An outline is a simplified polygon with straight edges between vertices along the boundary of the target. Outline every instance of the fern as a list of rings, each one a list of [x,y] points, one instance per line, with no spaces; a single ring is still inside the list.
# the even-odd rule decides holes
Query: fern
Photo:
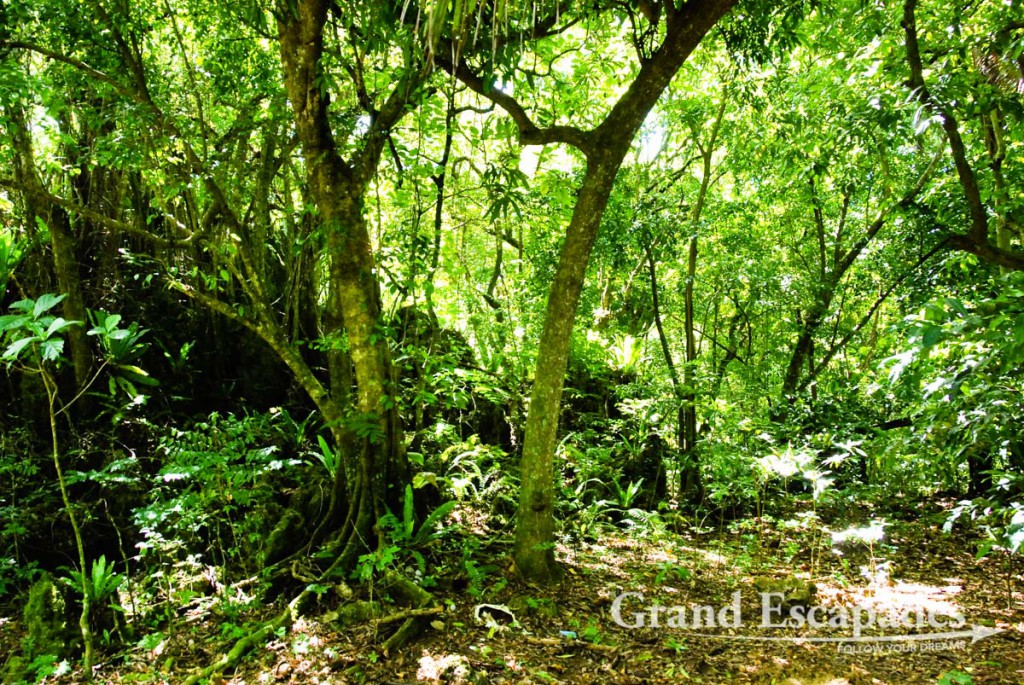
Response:
[[[423,544],[438,536],[440,534],[433,531],[433,527],[448,515],[455,508],[457,501],[448,501],[435,508],[426,518],[417,532],[413,542],[416,544]]]

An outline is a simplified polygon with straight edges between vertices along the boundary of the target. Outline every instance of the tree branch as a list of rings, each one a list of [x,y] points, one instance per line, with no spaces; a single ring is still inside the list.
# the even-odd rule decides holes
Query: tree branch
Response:
[[[442,69],[456,78],[476,93],[489,100],[508,113],[517,127],[519,134],[519,144],[524,145],[543,145],[560,143],[569,145],[578,149],[589,157],[591,152],[591,134],[571,126],[554,126],[542,129],[535,124],[520,103],[512,96],[484,82],[482,78],[471,70],[464,60],[454,64],[439,52],[435,57],[435,61]]]
[[[915,17],[916,0],[905,0],[902,24],[906,37],[905,44],[910,75],[908,84],[919,101],[938,116],[950,147],[960,183],[968,206],[971,224],[966,234],[953,234],[946,240],[949,247],[975,255],[984,261],[1014,270],[1024,270],[1024,254],[1014,250],[1003,249],[989,242],[989,232],[987,210],[982,199],[976,176],[968,159],[965,145],[960,134],[958,123],[951,111],[937,102],[927,88],[924,78]]]
[[[71,200],[66,199],[53,194],[40,187],[38,188],[10,179],[0,178],[0,186],[25,193],[35,198],[60,206],[68,211],[79,215],[92,222],[112,230],[119,231],[140,237],[158,247],[169,247],[184,246],[195,242],[200,235],[196,233],[189,233],[187,228],[171,215],[164,213],[164,218],[183,232],[188,233],[187,237],[176,239],[168,239],[129,223],[113,219]]]

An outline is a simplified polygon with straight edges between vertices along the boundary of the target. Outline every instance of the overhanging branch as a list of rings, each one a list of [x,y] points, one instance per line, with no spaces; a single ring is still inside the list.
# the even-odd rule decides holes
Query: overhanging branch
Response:
[[[567,144],[578,149],[589,157],[592,147],[590,134],[576,127],[559,125],[545,128],[538,127],[520,103],[512,96],[491,85],[486,84],[484,79],[471,70],[464,60],[454,64],[439,53],[435,57],[435,62],[444,70],[455,77],[473,91],[505,110],[516,125],[519,133],[519,141],[521,145]]]

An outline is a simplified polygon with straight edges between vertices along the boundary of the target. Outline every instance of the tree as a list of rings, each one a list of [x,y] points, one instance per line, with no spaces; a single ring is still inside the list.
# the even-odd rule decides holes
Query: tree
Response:
[[[631,14],[633,43],[640,66],[627,89],[598,124],[588,130],[569,125],[538,126],[518,100],[482,77],[464,58],[441,64],[468,86],[506,111],[516,124],[522,145],[565,144],[578,150],[586,159],[585,169],[550,288],[530,399],[521,464],[521,487],[516,526],[515,561],[524,578],[544,582],[557,573],[554,557],[554,456],[561,399],[574,322],[591,252],[616,175],[642,124],[683,63],[710,30],[732,6],[733,0],[703,0],[678,6],[673,1],[650,5],[642,18]],[[657,42],[663,24],[664,38]]]
[[[966,205],[969,220],[967,232],[951,231],[946,239],[951,248],[972,254],[983,260],[1011,270],[1024,270],[1024,256],[1011,245],[1002,167],[1006,152],[1005,144],[1001,142],[1003,125],[997,111],[982,106],[987,118],[982,125],[986,134],[994,189],[993,193],[1001,219],[997,225],[995,245],[990,241],[989,208],[983,198],[977,172],[971,162],[956,113],[934,96],[924,78],[924,69],[917,26],[917,0],[904,0],[902,24],[905,35],[906,63],[910,73],[908,85],[916,99],[938,119],[947,140]],[[994,58],[997,65],[1002,57],[995,53]]]

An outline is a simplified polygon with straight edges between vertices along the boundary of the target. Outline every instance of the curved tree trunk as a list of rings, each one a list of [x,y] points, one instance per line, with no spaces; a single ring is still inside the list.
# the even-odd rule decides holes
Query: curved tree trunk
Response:
[[[587,168],[560,254],[558,266],[550,288],[526,426],[521,467],[522,480],[514,551],[515,563],[525,579],[545,582],[558,574],[554,556],[554,460],[561,399],[573,325],[591,251],[617,172],[642,124],[679,69],[706,34],[732,6],[732,0],[707,0],[684,5],[681,9],[669,4],[665,42],[649,59],[645,59],[634,81],[598,127],[588,133],[567,127],[542,130],[535,127],[518,104],[508,96],[484,87],[479,77],[467,76],[464,71],[457,74],[472,88],[493,99],[513,116],[519,126],[521,143],[563,142],[579,147],[587,155]]]
[[[363,207],[364,196],[380,153],[370,159],[369,170],[350,165],[339,155],[328,120],[329,98],[319,77],[324,28],[330,3],[323,0],[300,0],[294,8],[283,7],[278,15],[279,38],[286,86],[305,163],[310,194],[320,213],[329,264],[326,323],[344,322],[356,391],[358,438],[327,416],[343,462],[335,487],[347,491],[332,498],[335,510],[347,501],[343,532],[346,542],[341,553],[347,566],[374,539],[373,526],[386,508],[397,509],[409,478],[404,454],[400,422],[384,401],[390,385],[391,375],[387,343],[376,331],[381,308],[372,247]],[[340,384],[329,391],[334,404],[339,405],[348,392],[338,358],[331,361],[333,383]],[[341,331],[326,331],[330,337]]]

